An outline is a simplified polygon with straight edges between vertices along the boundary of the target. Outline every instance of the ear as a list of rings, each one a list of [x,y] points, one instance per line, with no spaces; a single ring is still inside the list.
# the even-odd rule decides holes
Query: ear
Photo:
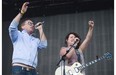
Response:
[[[67,39],[66,40],[67,42]]]
[[[68,41],[66,38],[66,43]]]

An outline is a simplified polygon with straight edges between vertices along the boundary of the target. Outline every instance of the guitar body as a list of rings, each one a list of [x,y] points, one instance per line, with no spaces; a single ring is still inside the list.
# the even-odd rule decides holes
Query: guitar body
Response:
[[[79,69],[78,70],[79,66],[81,66],[81,64],[77,62],[76,62],[71,66],[65,66],[65,75],[83,75]],[[57,68],[55,72],[55,75],[63,75],[63,66],[61,66]]]
[[[112,57],[111,53],[108,52],[106,53],[101,57],[92,61],[87,64],[81,65],[80,63],[76,62],[71,66],[65,66],[65,75],[85,75],[81,72],[84,68],[85,70],[85,67],[87,67],[101,60],[107,58],[105,59],[109,59],[108,60],[112,58]],[[55,75],[63,75],[63,66],[61,66],[57,68],[55,72]]]

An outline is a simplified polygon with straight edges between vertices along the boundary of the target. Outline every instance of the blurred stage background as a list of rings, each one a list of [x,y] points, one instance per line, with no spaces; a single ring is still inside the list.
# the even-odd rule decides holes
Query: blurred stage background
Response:
[[[86,63],[95,59],[96,59],[96,56],[101,57],[104,53],[108,52],[112,53],[113,57],[112,60],[103,60],[91,66],[86,68],[86,75],[114,75],[114,1],[112,0],[31,0],[33,1],[25,0],[2,0],[2,75],[11,75],[11,69],[12,53],[13,49],[10,38],[8,32],[8,28],[10,23],[13,19],[18,13],[20,8],[25,1],[29,1],[30,3],[29,8],[25,15],[23,16],[22,20],[25,18],[31,18],[34,22],[35,23],[39,21],[45,21],[44,26],[43,24],[44,30],[44,31],[48,40],[48,47],[42,51],[39,52],[38,61],[39,59],[37,70],[38,70],[40,75],[55,75],[54,73],[57,67],[56,64],[58,63],[59,59],[59,54],[60,46],[61,48],[64,44],[64,40],[66,35],[70,32],[74,32],[78,33],[81,37],[83,42],[85,38],[86,34],[88,30],[88,21],[90,20],[94,20],[95,24],[94,28],[93,37],[89,45],[84,53]],[[37,31],[35,29],[35,36],[39,35]]]

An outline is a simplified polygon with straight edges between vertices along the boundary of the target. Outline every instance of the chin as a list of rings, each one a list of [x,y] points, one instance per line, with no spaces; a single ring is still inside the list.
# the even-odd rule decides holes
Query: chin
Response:
[[[31,30],[30,33],[33,33],[35,31]]]
[[[29,30],[32,32],[34,32],[34,29]]]

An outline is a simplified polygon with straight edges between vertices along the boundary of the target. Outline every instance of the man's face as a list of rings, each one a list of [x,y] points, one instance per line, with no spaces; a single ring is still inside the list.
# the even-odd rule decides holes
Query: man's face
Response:
[[[25,29],[27,32],[31,34],[32,32],[33,34],[34,29],[34,25],[32,21],[30,20],[26,20],[23,26],[22,25],[22,29]]]

